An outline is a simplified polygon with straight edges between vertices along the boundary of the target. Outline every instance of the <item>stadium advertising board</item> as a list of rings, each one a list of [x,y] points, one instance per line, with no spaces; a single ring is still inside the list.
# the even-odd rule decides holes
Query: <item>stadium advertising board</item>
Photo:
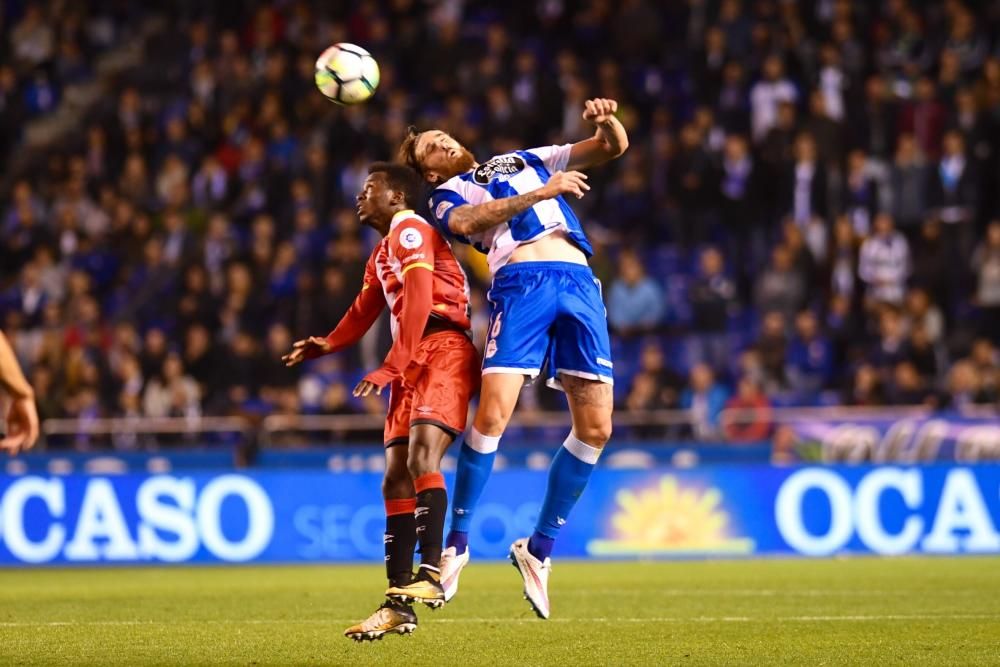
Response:
[[[919,467],[707,467],[689,470],[598,470],[557,545],[556,555],[576,557],[689,557],[767,554],[821,556],[842,553],[902,554],[907,553],[1000,553],[1000,466],[935,466]],[[374,473],[257,472],[220,474],[87,476],[81,475],[0,477],[0,564],[63,563],[381,561],[383,512],[379,489],[380,476]],[[502,558],[512,540],[530,533],[544,488],[546,472],[506,469],[495,474],[477,511],[470,536],[477,558]]]
[[[973,463],[1000,460],[1000,426],[995,417],[980,418],[949,414],[935,414],[901,417],[872,412],[868,417],[854,417],[848,420],[804,419],[787,423],[794,435],[796,446],[805,458],[820,459],[829,463],[892,462],[896,463],[943,462]]]

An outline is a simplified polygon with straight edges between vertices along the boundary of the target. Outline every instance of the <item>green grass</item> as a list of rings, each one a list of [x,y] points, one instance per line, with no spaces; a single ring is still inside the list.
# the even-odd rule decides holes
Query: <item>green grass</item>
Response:
[[[886,559],[615,563],[556,562],[552,580],[553,621],[536,620],[521,597],[517,575],[509,565],[474,563],[464,572],[460,595],[442,611],[421,610],[417,633],[360,646],[342,637],[343,627],[367,615],[379,602],[383,576],[378,566],[149,568],[0,570],[0,664],[83,664],[106,665],[188,664],[273,665],[279,664],[382,665],[530,665],[875,664],[1000,665],[1000,558],[906,558]]]

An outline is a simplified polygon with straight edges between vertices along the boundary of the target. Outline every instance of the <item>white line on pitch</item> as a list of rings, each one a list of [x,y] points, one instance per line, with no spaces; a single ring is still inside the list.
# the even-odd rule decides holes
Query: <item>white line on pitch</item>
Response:
[[[549,619],[547,623],[683,623],[687,622],[708,623],[781,622],[808,622],[926,620],[1000,620],[1000,614],[916,614],[906,615],[888,614],[884,615],[872,614],[868,615],[830,615],[763,617],[736,616],[700,617],[648,617],[644,618],[624,617],[558,618]],[[66,627],[89,626],[230,625],[330,624],[350,623],[357,619],[209,619],[205,620],[173,621],[135,620],[20,622],[0,622],[0,627]],[[542,622],[532,618],[516,618],[506,617],[488,618],[472,617],[432,619],[428,624],[503,623],[531,623]]]
[[[913,591],[905,590],[886,590],[812,589],[792,590],[770,589],[751,589],[711,590],[689,589],[638,589],[605,588],[601,589],[578,589],[560,590],[559,595],[574,595],[587,596],[608,594],[612,593],[619,596],[631,594],[638,595],[656,595],[672,597],[691,596],[748,597],[817,597],[836,596],[867,597],[893,595],[910,595]],[[982,596],[982,591],[962,590],[935,590],[934,595],[955,596]],[[487,592],[473,592],[469,595],[487,596]]]

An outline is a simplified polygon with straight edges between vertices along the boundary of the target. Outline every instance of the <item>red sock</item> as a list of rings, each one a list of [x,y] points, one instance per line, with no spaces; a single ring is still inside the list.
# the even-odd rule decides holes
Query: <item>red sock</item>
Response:
[[[390,586],[400,586],[408,584],[413,578],[413,557],[416,544],[416,529],[415,516],[416,498],[407,498],[403,499],[385,499],[386,525],[384,540],[386,573]]]
[[[443,538],[443,530],[447,506],[447,493],[443,476],[439,471],[422,475],[414,480],[414,485],[417,492],[416,525],[416,533],[419,539],[421,555],[421,565],[439,569]]]
[[[433,472],[424,474],[414,480],[414,487],[418,495],[424,490],[436,488],[441,489],[446,489],[444,478],[442,473],[438,472]]]

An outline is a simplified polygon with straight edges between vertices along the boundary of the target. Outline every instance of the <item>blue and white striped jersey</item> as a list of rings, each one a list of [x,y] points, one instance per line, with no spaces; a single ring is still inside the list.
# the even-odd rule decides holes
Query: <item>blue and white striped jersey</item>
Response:
[[[571,144],[521,150],[496,156],[465,173],[451,178],[432,192],[429,205],[433,221],[446,236],[471,245],[487,256],[492,274],[506,264],[514,250],[520,245],[534,241],[558,230],[564,230],[570,239],[590,257],[593,250],[575,214],[561,196],[540,202],[510,220],[483,233],[468,237],[455,234],[448,228],[448,219],[454,207],[468,204],[475,205],[494,200],[531,192],[546,183],[553,172],[565,170],[568,163]]]

